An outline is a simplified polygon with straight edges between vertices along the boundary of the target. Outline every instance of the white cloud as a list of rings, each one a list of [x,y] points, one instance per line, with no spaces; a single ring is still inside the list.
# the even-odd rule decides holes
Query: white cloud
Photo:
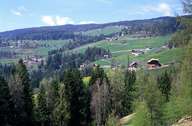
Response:
[[[55,24],[58,25],[72,24],[74,24],[74,22],[71,18],[67,17],[64,17],[56,16],[55,20]]]
[[[94,21],[80,21],[79,24],[93,24],[97,22]]]
[[[54,24],[55,26],[55,23],[54,19],[50,16],[42,16],[42,19],[41,19],[45,24],[53,26]]]
[[[22,13],[20,11],[12,10],[11,9],[11,13],[14,15],[18,16],[22,16]]]
[[[41,21],[47,25],[54,26],[55,25],[59,25],[74,24],[88,24],[95,23],[97,22],[91,21],[85,21],[75,22],[72,18],[68,17],[54,16],[42,16],[41,19]]]
[[[171,7],[167,4],[165,3],[161,3],[158,8],[158,11],[161,12],[166,16],[171,16],[172,15],[172,11]]]
[[[53,26],[54,25],[61,25],[70,24],[74,24],[75,23],[71,18],[67,17],[53,16],[42,16],[41,20],[43,20],[41,21],[45,23],[45,24]]]
[[[12,9],[11,12],[13,15],[19,16],[23,16],[26,11],[27,13],[27,9],[23,6],[20,6],[15,9]]]
[[[173,14],[172,10],[169,4],[165,3],[161,3],[155,6],[149,5],[151,6],[145,6],[144,9],[145,12],[157,12],[163,14],[163,16],[172,16]]]

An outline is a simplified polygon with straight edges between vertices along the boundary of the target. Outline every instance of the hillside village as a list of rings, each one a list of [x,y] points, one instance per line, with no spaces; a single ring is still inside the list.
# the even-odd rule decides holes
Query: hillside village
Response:
[[[23,55],[22,57],[24,58],[24,62],[28,67],[29,68],[33,68],[34,65],[38,65],[46,61],[46,59],[44,55],[40,54],[36,54],[35,52],[31,54],[30,53],[26,54],[24,53],[27,52],[31,50],[34,50],[42,48],[51,50],[51,48],[56,49],[60,47],[55,47],[54,43],[53,45],[54,41],[49,44],[47,44],[45,40],[45,42],[40,42],[36,40],[21,40],[15,41],[11,40],[9,41],[2,41],[0,44],[0,48],[1,48],[6,51],[1,52],[3,55],[3,52],[10,52],[7,50],[14,49],[19,51],[15,51],[15,55]],[[114,36],[110,37],[106,37],[103,41],[110,45],[115,47],[114,43],[118,43],[117,42],[122,45],[127,44],[127,42],[134,40],[139,40],[152,39],[154,38],[148,37],[141,37],[143,36],[141,32],[135,34],[140,34],[139,37],[131,36],[130,38],[129,35],[127,32],[124,31],[129,31],[130,28],[126,28],[124,27],[122,31],[118,33],[115,33]],[[158,53],[169,48],[168,47],[167,45],[161,45],[161,47],[158,47],[158,46],[154,48],[150,47],[142,48],[134,48],[130,49],[129,47],[125,50],[127,50],[127,55],[129,55],[135,57],[141,56],[150,52]],[[122,65],[121,63],[114,66],[115,65],[105,65],[102,67],[107,68],[111,68],[114,69],[117,67],[121,67]],[[109,57],[109,55],[103,55],[103,60],[111,60],[112,57]],[[142,63],[141,62],[142,61],[137,61],[139,62],[141,67],[146,66],[147,62],[146,61]],[[84,64],[83,66],[83,64],[79,66],[81,68],[87,66]],[[118,51],[115,52],[119,52],[123,51],[120,47]],[[10,59],[14,59],[17,57],[14,57]],[[134,61],[134,60],[131,62],[135,62],[138,60]],[[102,66],[102,64],[97,64],[100,65]],[[155,40],[151,40],[154,41],[155,44]],[[65,44],[64,41],[63,44],[64,45]],[[73,41],[71,40],[70,40],[71,42]],[[134,68],[135,70],[137,69],[135,68]]]
[[[41,47],[43,47],[35,44],[36,43],[38,43],[38,41],[34,41],[34,42],[32,41],[35,45],[36,46],[34,46],[30,44],[30,47],[25,45],[26,42],[31,42],[31,41],[25,41],[21,42],[19,41],[15,43],[9,42],[12,43],[12,44],[5,45],[4,42],[1,44],[1,48],[5,48],[7,47],[11,49],[15,48],[16,49],[35,49]],[[159,52],[164,49],[168,49],[168,46],[161,46],[163,47],[155,48],[151,48],[137,49],[133,49],[128,52],[127,51],[127,55],[131,55],[135,57],[144,55],[145,53],[149,53],[151,51],[155,52]],[[46,60],[45,57],[40,56],[36,55],[30,55],[32,56],[28,56],[24,57],[24,63],[30,68],[34,65],[38,65],[45,61]],[[129,65],[130,67],[130,69],[138,70],[136,69],[140,67],[138,66],[143,66],[147,64],[146,62],[144,63],[140,63],[142,62],[138,63],[137,61],[131,61],[133,62]],[[107,65],[103,66],[106,68],[110,68],[115,69],[115,67],[121,67],[120,63],[119,65],[115,66],[105,66]],[[118,36],[116,39],[112,38],[111,37],[110,42],[119,41],[120,38]],[[111,59],[109,55],[103,55],[103,59],[108,60],[110,60]],[[85,65],[87,64],[84,64],[80,65],[80,67],[81,69],[87,66]],[[131,64],[133,63],[137,63],[137,65],[135,66]],[[45,47],[49,47],[48,45],[43,45],[44,48]],[[109,40],[107,39],[106,39],[107,41]]]

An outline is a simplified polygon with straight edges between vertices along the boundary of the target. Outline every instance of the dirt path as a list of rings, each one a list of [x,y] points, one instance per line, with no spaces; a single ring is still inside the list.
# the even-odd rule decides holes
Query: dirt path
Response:
[[[171,126],[192,126],[192,117],[190,115],[189,117],[185,117],[178,121],[178,123]]]
[[[130,52],[132,50],[119,50],[121,51],[116,51],[112,52],[113,54],[116,53],[126,52]]]
[[[134,112],[133,114],[131,114],[120,119],[120,125],[122,125],[126,124],[133,119],[133,118],[135,114]]]

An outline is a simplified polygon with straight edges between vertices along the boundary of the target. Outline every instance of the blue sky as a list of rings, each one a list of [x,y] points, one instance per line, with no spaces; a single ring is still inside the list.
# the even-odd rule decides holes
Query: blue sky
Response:
[[[69,24],[74,24],[97,23],[102,23],[118,21],[129,20],[141,19],[145,19],[163,16],[173,16],[178,14],[181,15],[182,13],[182,6],[179,0],[1,0],[0,9],[0,31],[3,31],[15,29],[32,27],[43,26],[49,26]]]

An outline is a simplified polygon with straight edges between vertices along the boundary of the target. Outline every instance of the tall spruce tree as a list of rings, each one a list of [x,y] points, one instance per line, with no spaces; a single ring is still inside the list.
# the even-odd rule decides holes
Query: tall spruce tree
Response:
[[[162,111],[163,100],[162,95],[159,89],[155,78],[151,75],[153,77],[149,77],[147,81],[146,83],[145,81],[146,87],[145,85],[144,99],[148,109],[150,116],[150,126],[162,126],[163,124],[162,118],[162,114],[161,109]]]
[[[134,100],[135,84],[136,79],[136,75],[134,71],[127,70],[125,74],[125,78],[124,83],[125,83],[123,100],[122,105],[123,103],[123,112],[124,112],[123,114],[124,116],[128,114],[132,113],[133,110],[132,105]]]
[[[54,80],[51,78],[47,80],[44,80],[42,83],[44,86],[46,93],[46,101],[49,114],[49,121],[50,125],[52,125],[53,119],[53,112],[56,105],[56,103],[58,100],[59,95],[58,92],[58,82]]]
[[[10,77],[9,82],[10,91],[11,97],[11,102],[13,103],[12,116],[13,114],[12,122],[13,120],[13,125],[18,126],[24,126],[28,125],[29,126],[33,125],[32,120],[32,100],[30,86],[29,81],[29,77],[28,72],[25,65],[24,65],[22,60],[19,60],[19,62],[16,66],[16,69],[15,69]]]
[[[9,120],[11,116],[12,112],[11,114],[11,98],[8,85],[7,83],[1,75],[0,77],[0,124],[1,126],[5,126],[9,125],[11,120]]]
[[[16,78],[20,80],[21,85],[23,89],[22,89],[23,91],[22,92],[23,96],[22,97],[24,104],[23,109],[25,113],[25,119],[23,123],[25,123],[22,125],[30,125],[28,126],[32,125],[32,112],[33,108],[32,103],[32,91],[30,87],[30,83],[29,76],[27,69],[24,63],[23,64],[23,60],[20,59],[17,65],[16,64],[16,69],[15,76],[18,77]]]
[[[65,84],[66,99],[68,103],[69,107],[70,118],[69,122],[69,126],[81,126],[82,121],[82,117],[83,117],[81,112],[83,105],[82,107],[83,101],[82,102],[83,92],[83,85],[82,78],[79,71],[75,69],[76,70],[69,70],[65,72],[64,77],[63,83]]]
[[[49,115],[47,105],[46,98],[46,94],[45,90],[43,86],[41,86],[40,89],[40,91],[38,95],[37,96],[37,101],[34,111],[35,109],[35,120],[37,125],[45,126],[48,125],[49,117]]]
[[[112,104],[111,106],[115,115],[119,116],[117,117],[122,117],[124,113],[123,111],[123,107],[124,108],[122,104],[124,95],[124,86],[125,88],[124,80],[124,76],[125,78],[123,70],[116,69],[115,71],[113,70],[109,71],[108,74],[109,79],[111,88],[111,92],[110,90],[111,96]]]
[[[55,108],[53,112],[54,124],[56,126],[67,126],[70,118],[70,116],[68,102],[66,101],[66,97],[64,84],[61,84],[60,87],[59,94],[59,98],[56,104]]]
[[[161,92],[165,98],[165,101],[168,102],[169,100],[170,93],[171,89],[171,81],[170,72],[168,75],[168,71],[163,72],[157,79],[158,81],[158,85]]]

